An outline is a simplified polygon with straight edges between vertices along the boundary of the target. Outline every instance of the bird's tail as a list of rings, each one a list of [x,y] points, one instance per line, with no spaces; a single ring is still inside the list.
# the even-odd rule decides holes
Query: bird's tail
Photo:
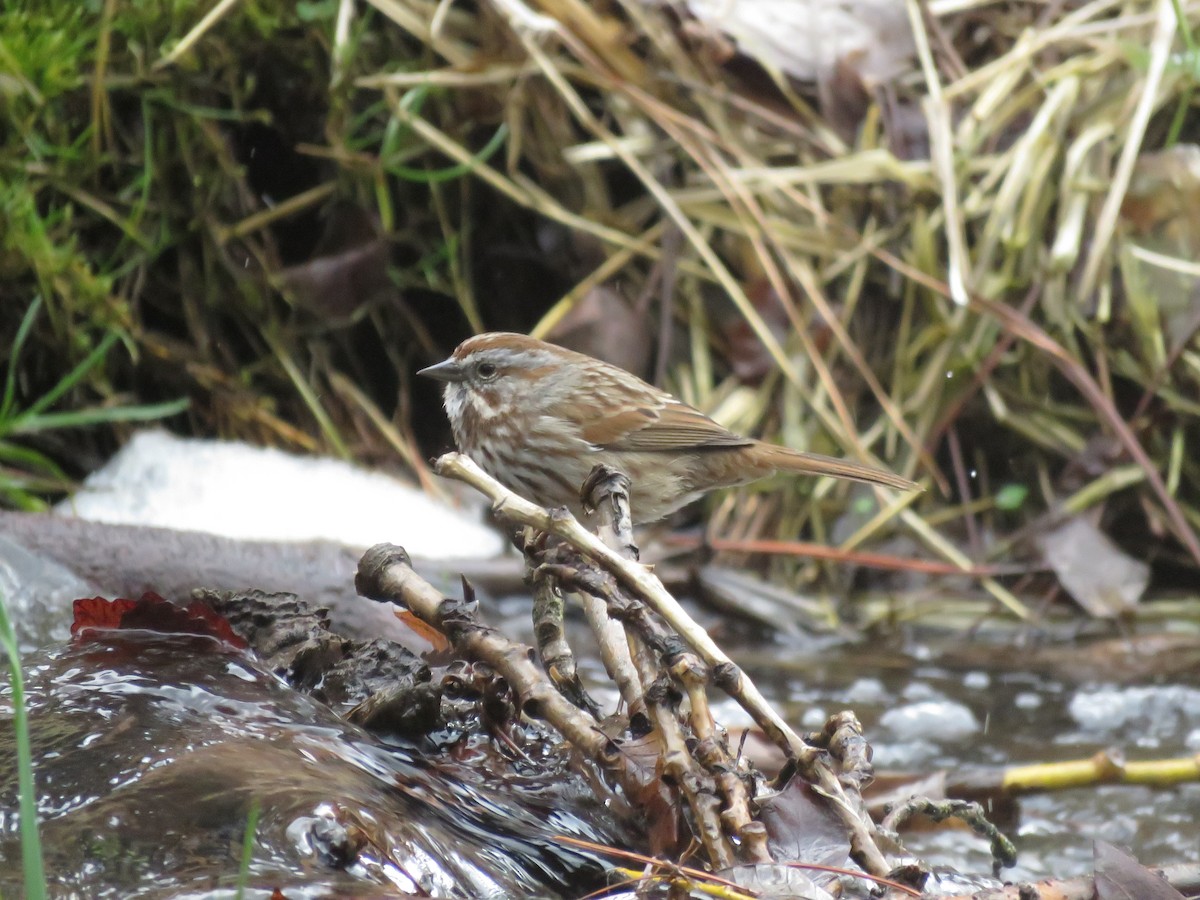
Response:
[[[922,490],[915,482],[886,470],[847,460],[794,450],[780,446],[760,443],[759,449],[765,462],[774,465],[778,471],[813,476],[825,476],[885,486],[905,491]]]

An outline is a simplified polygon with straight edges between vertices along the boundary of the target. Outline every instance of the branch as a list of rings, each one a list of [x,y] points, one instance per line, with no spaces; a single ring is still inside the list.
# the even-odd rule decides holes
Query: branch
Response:
[[[828,763],[824,752],[808,744],[774,711],[754,684],[687,613],[649,570],[612,549],[581,525],[564,509],[546,510],[512,493],[461,453],[446,453],[435,462],[436,473],[467,483],[490,499],[495,513],[513,522],[527,525],[560,537],[606,570],[659,614],[712,670],[715,683],[741,705],[763,731],[796,765],[799,772],[825,795],[850,834],[855,856],[869,873],[885,875],[891,867],[874,839],[875,829],[856,791],[852,801]]]

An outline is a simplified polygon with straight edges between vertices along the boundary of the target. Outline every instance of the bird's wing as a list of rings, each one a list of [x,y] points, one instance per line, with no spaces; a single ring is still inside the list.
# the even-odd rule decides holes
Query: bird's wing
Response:
[[[618,382],[606,395],[608,400],[601,415],[581,423],[582,436],[591,444],[615,451],[671,451],[743,446],[754,443],[749,439],[736,435],[695,409],[662,392],[640,382],[638,391],[623,389]]]

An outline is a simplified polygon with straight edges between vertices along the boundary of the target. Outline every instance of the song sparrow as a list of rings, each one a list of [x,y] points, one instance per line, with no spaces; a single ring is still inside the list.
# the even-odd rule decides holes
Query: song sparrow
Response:
[[[711,490],[751,482],[779,472],[850,479],[908,490],[917,488],[913,482],[883,470],[853,462],[792,450],[736,435],[688,405],[623,370],[593,358],[519,334],[487,333],[465,340],[448,359],[417,373],[445,382],[444,401],[458,448],[509,489],[545,507],[566,506],[578,517],[582,512],[579,489],[595,465],[603,463],[621,470],[632,480],[631,511],[635,523],[655,521]]]

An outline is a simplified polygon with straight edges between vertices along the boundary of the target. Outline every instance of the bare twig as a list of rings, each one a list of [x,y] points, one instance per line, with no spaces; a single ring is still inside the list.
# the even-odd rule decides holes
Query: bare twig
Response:
[[[530,717],[547,719],[568,741],[593,758],[615,769],[620,755],[616,747],[596,726],[594,719],[571,704],[551,684],[531,660],[531,648],[509,640],[497,631],[477,621],[461,603],[446,598],[412,569],[407,554],[396,545],[380,544],[368,550],[359,564],[354,586],[361,595],[373,599],[399,603],[425,622],[441,631],[466,657],[485,660],[506,680],[519,699],[521,710]]]
[[[1013,866],[1016,861],[1016,847],[987,818],[981,805],[974,802],[954,799],[936,800],[920,797],[914,797],[894,808],[885,818],[881,826],[885,830],[896,832],[908,819],[918,815],[923,815],[939,823],[951,818],[957,818],[971,827],[976,833],[988,838],[996,869]]]

